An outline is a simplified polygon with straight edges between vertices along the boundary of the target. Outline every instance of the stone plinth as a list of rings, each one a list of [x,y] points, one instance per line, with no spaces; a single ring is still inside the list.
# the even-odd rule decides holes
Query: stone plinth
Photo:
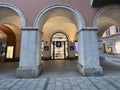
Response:
[[[80,73],[84,76],[98,76],[103,75],[103,70],[101,66],[91,67],[86,67],[82,66],[79,62],[77,65],[77,66]]]

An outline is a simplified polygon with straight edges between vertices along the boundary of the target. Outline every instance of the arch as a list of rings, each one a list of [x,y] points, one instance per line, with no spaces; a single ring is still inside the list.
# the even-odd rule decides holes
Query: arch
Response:
[[[100,17],[101,14],[110,9],[120,9],[120,5],[112,5],[104,7],[99,10],[98,11],[95,16],[93,22],[93,27],[97,27],[97,22],[96,24],[98,17]]]
[[[66,36],[68,42],[69,38],[69,36],[64,32],[57,31],[57,32],[52,33],[51,38],[50,36],[50,41],[52,41],[52,38],[55,34],[60,33]]]
[[[8,27],[4,25],[0,25],[0,30],[4,32],[6,35],[10,36],[9,39],[13,38],[11,39],[13,40],[14,39],[16,42],[16,37],[13,31]]]
[[[37,16],[34,22],[34,27],[39,27],[39,29],[40,29],[41,31],[42,27],[40,27],[39,26],[39,22],[41,22],[42,16],[47,12],[53,9],[60,8],[66,9],[70,11],[76,16],[78,21],[77,20],[78,26],[77,24],[77,29],[80,30],[80,29],[85,27],[85,22],[82,15],[78,12],[80,11],[78,11],[72,7],[64,4],[55,4],[57,5],[53,5],[49,6],[41,11]]]
[[[0,7],[8,8],[14,11],[19,15],[22,22],[22,27],[25,27],[26,25],[26,21],[24,16],[22,12],[16,7],[12,5],[5,3],[0,3]]]
[[[15,33],[16,39],[17,41],[21,41],[21,33],[22,33],[21,29],[16,26],[12,24],[3,24],[3,25],[8,27]]]
[[[50,42],[52,38],[56,33],[61,33],[65,35],[69,41],[69,39],[70,39],[68,34],[66,32],[62,31],[58,30],[60,31],[57,31],[53,33],[51,33],[50,38]]]

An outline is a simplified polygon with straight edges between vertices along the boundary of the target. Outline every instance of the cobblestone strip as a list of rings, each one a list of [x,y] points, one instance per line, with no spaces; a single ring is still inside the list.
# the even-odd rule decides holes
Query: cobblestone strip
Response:
[[[20,87],[24,88],[28,88],[31,84],[33,81],[33,79],[29,79],[25,81],[25,83]]]
[[[92,83],[88,78],[87,78],[83,79],[83,81],[84,85],[85,83],[84,88],[85,88],[89,90],[98,90]]]
[[[108,80],[108,78],[105,78],[103,79],[115,88],[117,89],[115,90],[120,90],[120,83],[118,84],[119,83],[115,83],[117,82],[113,80],[109,80],[111,79],[110,76]]]
[[[37,86],[38,85],[40,80],[38,79],[34,79],[27,89],[28,90],[35,90]],[[25,89],[27,87],[23,87],[21,90],[24,88]]]
[[[47,90],[55,90],[56,83],[56,79],[54,78],[50,78],[49,81],[47,88]]]
[[[93,81],[94,80],[90,80],[94,78],[88,78],[89,80],[94,86],[97,90],[100,90],[97,86]]]
[[[17,90],[21,89],[24,84],[26,83],[27,79],[20,79],[14,86],[9,89],[12,90]]]
[[[63,82],[62,80],[63,85],[63,89],[66,90],[71,90],[72,88],[70,81],[71,80],[67,78],[63,78]]]
[[[107,90],[117,90],[117,89],[107,82],[105,80],[103,77],[96,77],[95,79],[95,76],[93,82],[95,83],[98,88],[98,89],[102,90],[100,89]]]
[[[8,87],[10,89],[16,85],[20,80],[21,79],[16,79],[14,80],[7,85],[6,87]]]
[[[16,85],[16,83],[20,82],[19,81],[19,79],[14,79],[16,80],[12,79],[2,79],[4,80],[0,80],[0,90],[3,89],[9,89]]]
[[[56,78],[55,89],[56,90],[63,90],[63,87],[62,78]],[[52,90],[54,90],[53,88]]]
[[[43,90],[47,90],[48,85],[49,81],[49,79],[48,77],[43,88]]]
[[[104,77],[98,77],[102,79],[98,81],[108,90],[118,90],[110,84],[106,81],[105,81]],[[96,77],[96,79],[97,79],[97,78]]]
[[[72,89],[73,90],[80,90],[81,87],[77,80],[79,79],[74,78],[70,78],[70,82]]]

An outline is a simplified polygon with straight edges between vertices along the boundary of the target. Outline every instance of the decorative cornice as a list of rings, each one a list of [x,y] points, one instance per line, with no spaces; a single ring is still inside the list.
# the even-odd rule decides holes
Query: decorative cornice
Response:
[[[86,27],[84,28],[83,28],[77,32],[77,34],[81,32],[82,31],[97,31],[99,29],[96,27]]]
[[[37,27],[22,27],[21,29],[24,31],[36,31],[40,29]]]

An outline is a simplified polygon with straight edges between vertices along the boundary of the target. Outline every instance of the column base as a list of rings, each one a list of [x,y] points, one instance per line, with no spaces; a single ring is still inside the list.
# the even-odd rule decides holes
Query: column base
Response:
[[[99,56],[99,60],[105,60],[105,57],[103,56]]]
[[[16,71],[16,77],[19,78],[33,78],[38,77],[39,73],[40,75],[41,69],[41,65],[37,66],[39,67],[33,68],[26,68],[18,67]]]
[[[103,75],[103,70],[101,66],[91,67],[84,67],[80,64],[78,62],[78,66],[77,64],[79,72],[84,76],[99,76]]]

